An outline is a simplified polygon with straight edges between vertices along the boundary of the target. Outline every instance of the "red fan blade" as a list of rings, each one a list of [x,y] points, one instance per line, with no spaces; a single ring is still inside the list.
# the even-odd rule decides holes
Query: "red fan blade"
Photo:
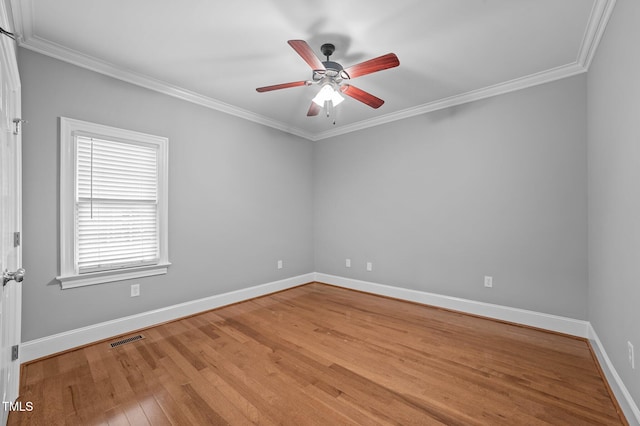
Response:
[[[311,104],[308,111],[307,116],[315,116],[319,114],[321,110],[321,107],[316,104],[315,102],[311,102]]]
[[[345,84],[340,89],[342,93],[355,99],[366,104],[375,109],[379,108],[380,106],[384,104],[383,100],[372,95],[371,94],[351,85]]]
[[[348,74],[351,79],[379,71],[399,66],[399,61],[396,55],[391,53],[385,55],[354,65],[343,70]]]
[[[303,40],[289,40],[288,43],[307,63],[314,70],[325,70],[325,67],[320,60],[315,54],[309,45]]]
[[[269,91],[282,89],[294,87],[303,86],[307,84],[307,82],[305,81],[296,81],[298,82],[293,82],[274,85],[270,86],[262,87],[255,89],[260,93]]]

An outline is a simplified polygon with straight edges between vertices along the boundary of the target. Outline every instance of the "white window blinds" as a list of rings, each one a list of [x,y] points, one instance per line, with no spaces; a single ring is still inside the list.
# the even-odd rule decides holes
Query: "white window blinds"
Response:
[[[75,219],[76,223],[75,260],[76,274],[156,264],[160,259],[158,204],[158,148],[153,146],[100,139],[76,135],[77,158]]]

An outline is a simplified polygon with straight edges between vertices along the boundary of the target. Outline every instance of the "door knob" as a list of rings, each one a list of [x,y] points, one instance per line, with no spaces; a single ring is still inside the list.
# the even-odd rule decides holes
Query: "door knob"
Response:
[[[24,278],[25,272],[24,268],[19,268],[18,270],[12,273],[7,270],[4,271],[2,280],[3,282],[3,288],[9,281],[14,280],[18,283],[22,282]]]

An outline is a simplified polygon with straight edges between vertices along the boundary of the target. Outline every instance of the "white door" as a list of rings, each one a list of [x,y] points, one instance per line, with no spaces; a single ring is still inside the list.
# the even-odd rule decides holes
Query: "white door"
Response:
[[[16,130],[14,120],[20,117],[20,102],[21,98],[20,83],[15,53],[15,42],[5,35],[0,35],[0,275],[2,275],[2,284],[0,303],[0,391],[2,398],[2,425],[5,424],[11,405],[18,397],[19,385],[19,359],[13,359],[13,347],[19,343],[21,335],[21,286],[20,281],[24,272],[21,268],[21,187],[21,136]],[[9,28],[6,10],[4,2],[0,2],[0,27]]]

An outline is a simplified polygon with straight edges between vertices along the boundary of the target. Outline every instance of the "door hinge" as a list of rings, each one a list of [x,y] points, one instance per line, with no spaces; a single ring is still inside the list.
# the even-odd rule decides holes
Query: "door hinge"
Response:
[[[19,357],[19,345],[13,345],[11,349],[11,360],[14,361],[18,359]]]
[[[16,247],[20,246],[21,242],[21,233],[19,232],[14,232],[14,236],[13,241],[14,243],[14,247]]]
[[[26,123],[28,121],[19,118],[15,118],[12,120],[14,124],[14,129],[13,134],[15,135],[19,135],[21,130],[22,124],[22,123]]]

